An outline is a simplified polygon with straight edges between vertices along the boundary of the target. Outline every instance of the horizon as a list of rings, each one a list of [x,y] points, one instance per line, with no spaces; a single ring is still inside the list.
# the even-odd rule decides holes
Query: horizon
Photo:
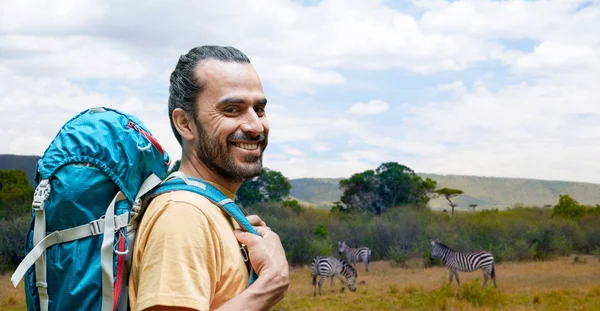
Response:
[[[346,178],[389,161],[400,163],[424,174],[451,175],[600,183],[600,169],[596,158],[600,148],[600,38],[593,29],[600,29],[600,0],[545,1],[441,0],[374,0],[370,1],[294,0],[251,2],[225,1],[208,3],[155,1],[151,4],[132,1],[56,1],[28,0],[4,3],[4,18],[0,22],[0,154],[42,154],[62,125],[75,114],[94,106],[107,106],[137,116],[175,160],[181,158],[180,146],[172,134],[167,115],[169,76],[180,55],[199,45],[211,44],[236,46],[249,57],[261,79],[268,102],[267,113],[271,131],[263,164],[290,178]]]
[[[492,176],[478,175],[456,174],[444,174],[424,172],[415,172],[415,174],[420,176],[423,175],[449,176],[483,178],[496,179],[529,180],[549,182],[556,182],[579,183],[585,183],[597,185],[600,185],[600,183],[574,180],[559,180],[545,179],[522,177],[512,177]],[[291,178],[282,173],[289,180],[312,179],[346,179],[352,177],[350,175],[343,177],[316,177],[314,176]],[[16,156],[37,157],[41,157],[41,155],[28,155],[6,154],[0,154],[0,156]],[[171,168],[174,163],[176,161],[172,161]],[[351,173],[360,173],[363,171]]]

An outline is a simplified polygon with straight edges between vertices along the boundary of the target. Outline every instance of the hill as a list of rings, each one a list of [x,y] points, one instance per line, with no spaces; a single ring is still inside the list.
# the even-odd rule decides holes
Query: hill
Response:
[[[526,205],[536,205],[540,206],[557,204],[560,194],[568,194],[576,199],[581,203],[591,205],[600,204],[600,184],[577,182],[555,181],[518,178],[508,178],[454,175],[446,175],[419,173],[423,178],[430,177],[438,182],[438,188],[446,187],[460,189],[466,193],[453,200],[458,204],[458,209],[467,209],[469,204],[478,204],[477,209],[501,208],[510,207],[520,203]],[[333,201],[338,201],[342,193],[338,188],[340,178],[335,179],[317,178],[301,178],[289,180],[292,186],[291,195],[301,200],[321,206],[331,205]],[[430,206],[435,209],[448,209],[447,201],[443,198],[435,198],[430,201]]]
[[[27,177],[33,185],[33,181],[37,162],[40,158],[40,156],[28,156],[20,155],[2,154],[0,157],[0,170],[13,170],[17,169],[25,172]]]
[[[591,205],[600,204],[600,184],[577,182],[555,181],[518,178],[508,178],[454,175],[447,175],[419,173],[424,178],[428,177],[437,181],[439,188],[445,187],[461,189],[466,193],[454,199],[460,209],[465,209],[470,204],[478,204],[477,209],[502,208],[509,207],[519,203],[526,205],[536,205],[540,206],[557,204],[560,194],[568,194],[576,199],[581,203]],[[301,178],[290,180],[291,188],[291,196],[299,200],[301,204],[319,207],[329,207],[334,202],[339,200],[342,193],[338,187],[341,178]],[[6,155],[0,155],[0,170],[19,169],[25,172],[31,182],[35,172],[35,166],[40,157],[36,156]],[[435,209],[444,209],[449,208],[444,198],[431,199],[430,206]]]

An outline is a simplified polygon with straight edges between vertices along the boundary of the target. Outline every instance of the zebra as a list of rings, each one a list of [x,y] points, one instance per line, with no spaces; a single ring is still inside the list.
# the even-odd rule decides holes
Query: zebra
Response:
[[[371,256],[371,250],[367,247],[352,248],[347,245],[344,241],[338,241],[338,250],[340,257],[343,253],[349,262],[354,265],[355,270],[356,268],[356,262],[365,262],[366,272],[370,271],[368,268]]]
[[[496,287],[496,281],[494,260],[493,255],[485,251],[478,251],[467,253],[455,252],[449,247],[437,241],[431,241],[432,249],[431,258],[439,257],[450,272],[450,285],[452,282],[453,276],[456,276],[457,283],[460,286],[458,271],[465,272],[472,272],[482,268],[484,279],[483,287],[487,284],[488,279],[491,277],[493,281],[494,287]]]
[[[320,279],[318,283],[319,295],[321,295],[321,287],[326,277],[331,277],[331,291],[333,291],[334,285],[334,277],[337,277],[342,283],[342,293],[344,290],[344,281],[342,277],[343,275],[345,277],[349,290],[353,292],[356,291],[356,283],[357,271],[352,266],[342,259],[338,259],[331,256],[316,256],[313,260],[311,266],[311,273],[313,278],[312,283],[315,287],[314,296],[316,296],[317,288],[317,277],[320,276]]]

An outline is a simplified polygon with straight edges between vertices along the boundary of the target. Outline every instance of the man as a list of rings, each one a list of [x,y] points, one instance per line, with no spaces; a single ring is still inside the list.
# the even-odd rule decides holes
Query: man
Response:
[[[258,216],[247,216],[260,236],[241,231],[234,220],[204,197],[185,191],[176,191],[156,197],[149,205],[137,230],[130,282],[130,303],[133,310],[267,310],[283,298],[289,283],[288,263],[278,235],[270,230]],[[259,77],[246,55],[233,47],[203,46],[192,49],[181,57],[171,77],[169,104],[169,117],[174,134],[182,146],[182,157],[179,170],[188,176],[202,179],[212,184],[232,199],[244,179],[259,175],[262,169],[262,157],[268,141],[269,128],[265,112],[266,101]],[[240,250],[240,243],[247,245],[251,264],[260,277],[248,288],[249,272]]]

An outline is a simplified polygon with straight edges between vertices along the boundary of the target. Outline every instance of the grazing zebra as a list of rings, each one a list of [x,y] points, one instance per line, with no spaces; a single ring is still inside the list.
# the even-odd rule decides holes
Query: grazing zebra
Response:
[[[485,251],[479,251],[467,253],[454,252],[451,248],[439,242],[431,241],[432,247],[431,257],[433,258],[437,257],[441,259],[450,272],[450,285],[452,282],[453,276],[456,276],[457,283],[460,286],[458,271],[465,272],[472,272],[482,268],[484,278],[484,282],[483,286],[485,286],[490,276],[491,276],[495,288],[496,286],[496,280],[493,255]]]
[[[318,256],[313,259],[311,267],[311,272],[313,279],[312,283],[315,287],[314,297],[316,296],[317,286],[316,278],[320,275],[320,279],[318,283],[319,295],[321,295],[321,290],[322,284],[326,277],[331,277],[331,291],[333,291],[334,285],[334,277],[337,277],[342,283],[342,293],[344,290],[344,281],[342,277],[343,275],[345,277],[349,289],[353,292],[356,290],[356,282],[357,272],[352,266],[342,259],[338,259],[334,257]]]
[[[343,253],[349,262],[354,265],[356,270],[356,262],[364,262],[367,272],[369,271],[368,267],[370,260],[371,254],[371,250],[366,247],[352,248],[347,245],[344,241],[338,241],[338,250],[340,257]]]

